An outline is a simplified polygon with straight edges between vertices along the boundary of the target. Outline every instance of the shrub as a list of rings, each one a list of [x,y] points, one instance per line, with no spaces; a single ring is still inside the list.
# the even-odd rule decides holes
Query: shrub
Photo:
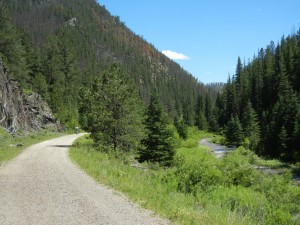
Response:
[[[191,149],[181,149],[178,154],[176,158],[177,173],[179,185],[179,190],[185,192],[189,193],[190,192],[194,193],[198,190],[206,190],[211,188],[223,182],[222,173],[218,166],[218,160],[214,156],[210,154],[205,150],[198,147]],[[190,155],[188,157],[184,151],[188,151]]]
[[[229,185],[241,185],[245,187],[249,187],[250,186],[256,181],[258,174],[258,173],[250,163],[254,161],[255,159],[254,154],[248,150],[247,150],[242,147],[241,147],[230,153],[223,159],[221,168],[222,168],[223,173],[226,178],[226,183]]]

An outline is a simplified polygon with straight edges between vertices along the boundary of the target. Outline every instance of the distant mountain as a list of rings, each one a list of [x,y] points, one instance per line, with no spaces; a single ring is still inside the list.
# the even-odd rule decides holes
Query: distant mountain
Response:
[[[173,61],[168,58],[139,36],[125,26],[118,16],[112,16],[104,7],[100,5],[94,0],[5,0],[10,8],[13,19],[17,26],[25,31],[29,36],[38,52],[42,52],[42,56],[46,54],[47,46],[49,52],[49,44],[51,37],[60,35],[68,40],[69,49],[74,49],[74,56],[78,62],[79,67],[79,71],[77,75],[77,81],[80,85],[89,86],[93,83],[93,78],[99,75],[103,69],[107,68],[112,62],[117,62],[121,64],[122,69],[133,78],[139,90],[140,95],[146,104],[148,103],[150,90],[154,87],[158,89],[159,94],[165,108],[170,116],[182,115],[184,110],[191,110],[190,114],[194,113],[193,108],[196,103],[198,95],[205,95],[207,88],[190,74]],[[190,104],[190,109],[183,106]]]

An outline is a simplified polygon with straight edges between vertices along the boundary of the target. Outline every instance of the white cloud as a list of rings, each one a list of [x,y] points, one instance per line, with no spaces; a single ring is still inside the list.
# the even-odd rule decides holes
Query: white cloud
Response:
[[[176,60],[188,60],[191,59],[187,56],[183,54],[179,53],[169,50],[163,50],[162,53],[171,59]]]

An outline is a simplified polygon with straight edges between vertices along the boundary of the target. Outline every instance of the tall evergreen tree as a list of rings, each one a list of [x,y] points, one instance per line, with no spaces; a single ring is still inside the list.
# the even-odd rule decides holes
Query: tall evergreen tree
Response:
[[[236,69],[235,80],[236,83],[239,84],[241,83],[241,78],[243,70],[243,67],[240,57],[238,57]]]
[[[160,165],[167,166],[171,166],[173,158],[175,153],[173,147],[173,136],[172,129],[168,128],[168,124],[166,116],[163,111],[162,107],[160,104],[158,95],[156,90],[151,94],[150,104],[147,111],[145,122],[146,132],[146,138],[141,141],[144,146],[144,148],[139,149],[139,162],[147,161],[159,163]]]
[[[224,91],[226,104],[225,115],[225,123],[227,123],[231,118],[231,116],[237,116],[238,114],[238,109],[236,93],[236,89],[232,79],[229,76],[227,84]]]
[[[188,127],[184,122],[183,117],[178,118],[176,115],[174,119],[174,124],[176,129],[178,133],[181,138],[186,139],[188,135]]]
[[[215,107],[215,111],[216,111],[218,125],[221,127],[224,127],[226,124],[226,111],[225,107],[224,95],[221,95],[219,91],[216,99]]]
[[[292,153],[292,157],[293,157],[295,161],[299,162],[300,160],[300,106],[298,106],[295,122],[294,126],[294,130],[292,138],[293,146]]]
[[[237,116],[236,117],[232,116],[231,117],[228,123],[227,124],[225,131],[225,135],[226,141],[228,145],[232,145],[237,147],[237,146],[241,145],[241,144],[243,140],[243,133],[241,125]]]
[[[242,122],[245,138],[250,139],[251,136],[254,140],[248,142],[255,145],[250,147],[261,154],[287,161],[297,161],[299,158],[299,120],[300,61],[300,54],[299,49],[300,45],[299,30],[297,35],[294,34],[286,38],[282,37],[281,42],[275,47],[274,42],[271,42],[267,49],[261,49],[255,57],[246,65],[242,66],[239,58],[237,63],[236,76],[231,80],[229,79],[224,89],[222,96],[217,98],[216,104],[218,116],[219,125],[225,129],[225,133],[230,136],[229,127],[238,119]]]
[[[0,59],[4,61],[7,66],[12,73],[11,74],[14,78],[18,80],[22,87],[24,88],[28,82],[28,67],[26,62],[25,53],[25,49],[22,44],[22,40],[19,32],[12,22],[10,14],[5,1],[1,1],[0,4]]]
[[[211,97],[209,93],[206,93],[205,100],[205,116],[208,123],[208,130],[212,132],[216,132],[218,129],[217,122],[217,118],[216,111],[212,108],[214,107],[212,103]]]
[[[205,115],[205,103],[202,96],[200,95],[198,95],[197,102],[196,101],[195,116],[195,125],[199,128],[197,129],[203,130],[207,130],[208,127],[207,122]]]
[[[274,95],[275,91],[275,85],[274,87],[275,81],[275,59],[274,61],[275,53],[275,49],[274,44],[272,41],[271,43],[266,50],[265,56],[264,69],[263,83],[262,98],[262,103],[265,107],[269,109],[274,106],[276,99],[276,95]]]
[[[82,121],[86,129],[91,132],[91,136],[96,142],[114,150],[130,151],[132,149],[137,149],[144,134],[143,133],[144,127],[142,123],[142,106],[137,93],[133,84],[127,75],[121,72],[120,67],[114,63],[101,77],[100,79],[96,79],[95,83],[92,89],[85,92],[82,96],[80,110],[80,112],[84,115]]]
[[[62,123],[68,127],[72,128],[76,126],[78,122],[77,102],[79,87],[78,77],[79,73],[78,61],[75,54],[74,49],[72,46],[72,31],[68,28],[61,28],[54,36],[50,37],[46,47],[46,51],[44,59],[44,64],[43,73],[45,76],[48,84],[49,98],[49,102],[51,107],[53,111],[57,117]]]
[[[250,102],[248,102],[248,104],[243,113],[242,121],[242,125],[244,134],[244,137],[249,139],[249,148],[254,151],[255,151],[260,141],[260,127],[259,127],[257,115],[252,106]]]

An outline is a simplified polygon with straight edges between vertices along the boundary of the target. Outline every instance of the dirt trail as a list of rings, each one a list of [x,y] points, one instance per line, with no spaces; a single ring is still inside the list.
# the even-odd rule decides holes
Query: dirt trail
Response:
[[[37,224],[61,225],[80,224],[85,225],[98,224],[111,224],[115,225],[122,224],[134,225],[135,224],[169,224],[169,222],[160,218],[153,216],[152,212],[141,208],[127,200],[126,198],[112,190],[100,185],[75,166],[70,160],[67,152],[68,148],[79,135],[69,135],[40,143],[32,146],[27,149],[21,154],[6,164],[0,167],[0,225],[16,224],[20,225]]]

